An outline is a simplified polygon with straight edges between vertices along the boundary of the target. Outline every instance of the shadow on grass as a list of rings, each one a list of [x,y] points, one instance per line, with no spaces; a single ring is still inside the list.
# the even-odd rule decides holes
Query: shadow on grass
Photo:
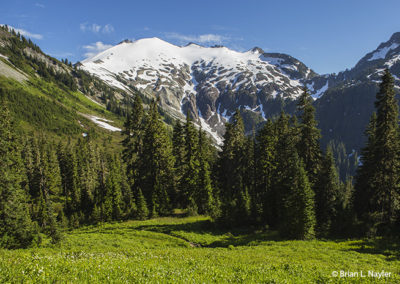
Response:
[[[386,256],[388,261],[400,260],[400,238],[377,238],[375,239],[366,239],[360,240],[354,243],[352,248],[348,249],[349,250],[356,251],[360,253],[373,254],[378,254]]]
[[[131,228],[133,230],[142,230],[162,233],[182,239],[188,242],[193,246],[200,247],[226,247],[235,246],[256,245],[264,241],[273,240],[278,240],[278,234],[273,231],[265,231],[257,230],[254,228],[243,228],[227,229],[217,228],[213,222],[209,220],[201,220],[197,221],[179,224],[160,224],[144,225]],[[186,233],[191,233],[201,235],[210,235],[215,237],[216,241],[197,241],[183,236]]]

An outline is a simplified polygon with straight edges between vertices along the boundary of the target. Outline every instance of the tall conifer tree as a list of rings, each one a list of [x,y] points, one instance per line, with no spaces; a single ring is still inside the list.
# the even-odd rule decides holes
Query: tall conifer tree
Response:
[[[153,101],[151,104],[144,134],[143,143],[143,152],[140,157],[142,165],[140,172],[143,182],[141,188],[146,198],[151,214],[163,215],[167,214],[171,211],[170,203],[170,199],[174,192],[173,172],[174,160],[172,153],[172,144],[158,111],[157,102]]]
[[[317,234],[320,236],[325,237],[329,236],[332,232],[332,224],[337,216],[338,202],[340,201],[339,197],[340,191],[340,184],[335,165],[331,148],[329,146],[321,164],[321,168],[319,173],[319,177],[315,192],[316,194],[315,198],[316,208],[317,230]]]
[[[226,131],[224,137],[224,143],[220,157],[219,165],[220,181],[221,219],[227,226],[242,225],[247,222],[250,214],[250,198],[248,190],[245,184],[245,165],[244,161],[245,145],[244,124],[239,110],[237,110],[234,115],[231,123],[226,123]]]
[[[299,99],[298,108],[301,113],[300,116],[301,121],[299,133],[300,137],[297,146],[299,157],[303,160],[304,166],[310,181],[312,188],[318,180],[318,175],[321,159],[321,152],[319,143],[320,137],[321,139],[320,131],[317,127],[317,122],[315,119],[315,109],[312,104],[312,99],[308,92],[305,87],[302,94]]]
[[[27,194],[21,186],[23,180],[23,166],[19,144],[17,139],[13,132],[13,124],[8,110],[4,101],[0,101],[0,246],[7,248],[15,248],[26,247],[31,244],[33,237],[33,228],[27,206]]]
[[[358,172],[356,186],[356,196],[355,204],[359,212],[363,194],[367,195],[370,199],[368,203],[370,205],[369,212],[366,212],[369,218],[368,223],[373,225],[373,231],[378,230],[378,233],[387,233],[394,225],[397,220],[399,211],[400,199],[399,183],[400,179],[399,134],[399,111],[394,89],[394,80],[388,69],[386,69],[381,82],[379,91],[376,96],[375,106],[376,108],[376,121],[375,132],[369,140],[369,143],[363,152],[368,156],[363,156],[363,161],[368,162],[361,167]],[[366,188],[360,187],[363,183],[360,179],[367,173],[372,175],[369,179],[370,183]]]

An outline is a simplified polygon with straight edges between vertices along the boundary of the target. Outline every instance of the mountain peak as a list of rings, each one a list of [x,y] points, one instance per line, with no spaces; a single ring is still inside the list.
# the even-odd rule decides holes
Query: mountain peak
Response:
[[[125,39],[119,43],[118,44],[128,43],[132,43],[132,41],[128,39]]]
[[[260,54],[264,54],[265,52],[259,47],[255,47],[250,50],[254,53],[258,52]]]
[[[391,37],[389,41],[391,42],[395,42],[400,43],[400,32],[395,32]]]
[[[193,42],[189,42],[189,43],[185,45],[185,47],[190,46],[194,46],[203,47],[203,46],[197,43]]]

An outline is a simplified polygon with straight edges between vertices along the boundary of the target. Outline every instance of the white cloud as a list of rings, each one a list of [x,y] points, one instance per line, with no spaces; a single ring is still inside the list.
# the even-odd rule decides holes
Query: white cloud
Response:
[[[80,30],[83,32],[87,32],[85,31],[96,33],[102,32],[103,33],[110,33],[114,32],[114,28],[111,24],[107,24],[104,26],[99,25],[95,23],[91,24],[87,23],[81,23],[80,26]]]
[[[15,27],[9,26],[8,27],[9,29],[13,29],[17,34],[18,32],[22,35],[29,38],[38,39],[38,40],[43,39],[43,35],[39,34],[32,33],[23,29],[13,28]],[[0,26],[4,26],[2,23]]]
[[[110,33],[114,32],[114,28],[111,24],[107,24],[103,27],[102,32],[105,33]]]
[[[188,42],[209,43],[216,43],[221,44],[221,43],[230,39],[229,37],[224,36],[216,34],[206,34],[194,36],[195,35],[184,35],[177,33],[165,33],[166,37],[172,39],[176,39],[182,42]]]
[[[87,59],[88,58],[92,57],[101,52],[107,49],[112,47],[112,45],[105,44],[99,41],[98,42],[88,45],[82,47],[86,50],[86,51],[84,55]]]
[[[84,32],[88,31],[92,32],[97,33],[101,30],[101,26],[97,24],[93,23],[94,24],[83,23],[81,24],[80,25],[80,30]]]
[[[35,6],[41,8],[45,8],[45,5],[40,3],[35,3]]]

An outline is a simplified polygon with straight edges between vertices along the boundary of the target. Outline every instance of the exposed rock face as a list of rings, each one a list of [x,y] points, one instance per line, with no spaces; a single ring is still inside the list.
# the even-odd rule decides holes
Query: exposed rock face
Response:
[[[99,77],[111,85],[129,91],[128,85],[134,87],[151,98],[159,97],[161,106],[171,115],[183,119],[187,112],[212,135],[218,140],[224,132],[224,125],[238,107],[242,111],[247,132],[263,123],[265,119],[279,113],[282,108],[289,112],[294,112],[296,105],[295,99],[302,93],[302,87],[306,85],[314,99],[325,145],[331,139],[345,142],[349,149],[359,149],[364,141],[363,132],[373,109],[373,103],[380,77],[384,69],[388,68],[395,77],[396,89],[400,88],[400,33],[395,33],[390,40],[379,45],[377,49],[367,54],[351,69],[336,74],[318,75],[300,61],[286,54],[274,53],[266,53],[258,47],[242,53],[220,46],[208,48],[193,44],[182,47],[176,46],[156,38],[139,40],[135,42],[124,42],[82,62],[82,68]]]
[[[303,82],[316,76],[314,72],[299,61],[292,57],[282,54],[272,54],[264,53],[259,47],[243,53],[237,52],[221,46],[207,48],[194,44],[190,44],[184,47],[176,46],[156,38],[128,42],[124,41],[118,45],[82,62],[82,68],[100,77],[111,85],[127,90],[127,85],[135,88],[151,98],[159,97],[161,105],[174,116],[183,118],[188,112],[197,122],[205,124],[220,137],[224,131],[224,124],[232,115],[237,108],[242,108],[253,113],[261,119],[265,119],[268,115],[264,111],[268,106],[270,100],[275,101],[276,97],[294,99],[301,94]]]

